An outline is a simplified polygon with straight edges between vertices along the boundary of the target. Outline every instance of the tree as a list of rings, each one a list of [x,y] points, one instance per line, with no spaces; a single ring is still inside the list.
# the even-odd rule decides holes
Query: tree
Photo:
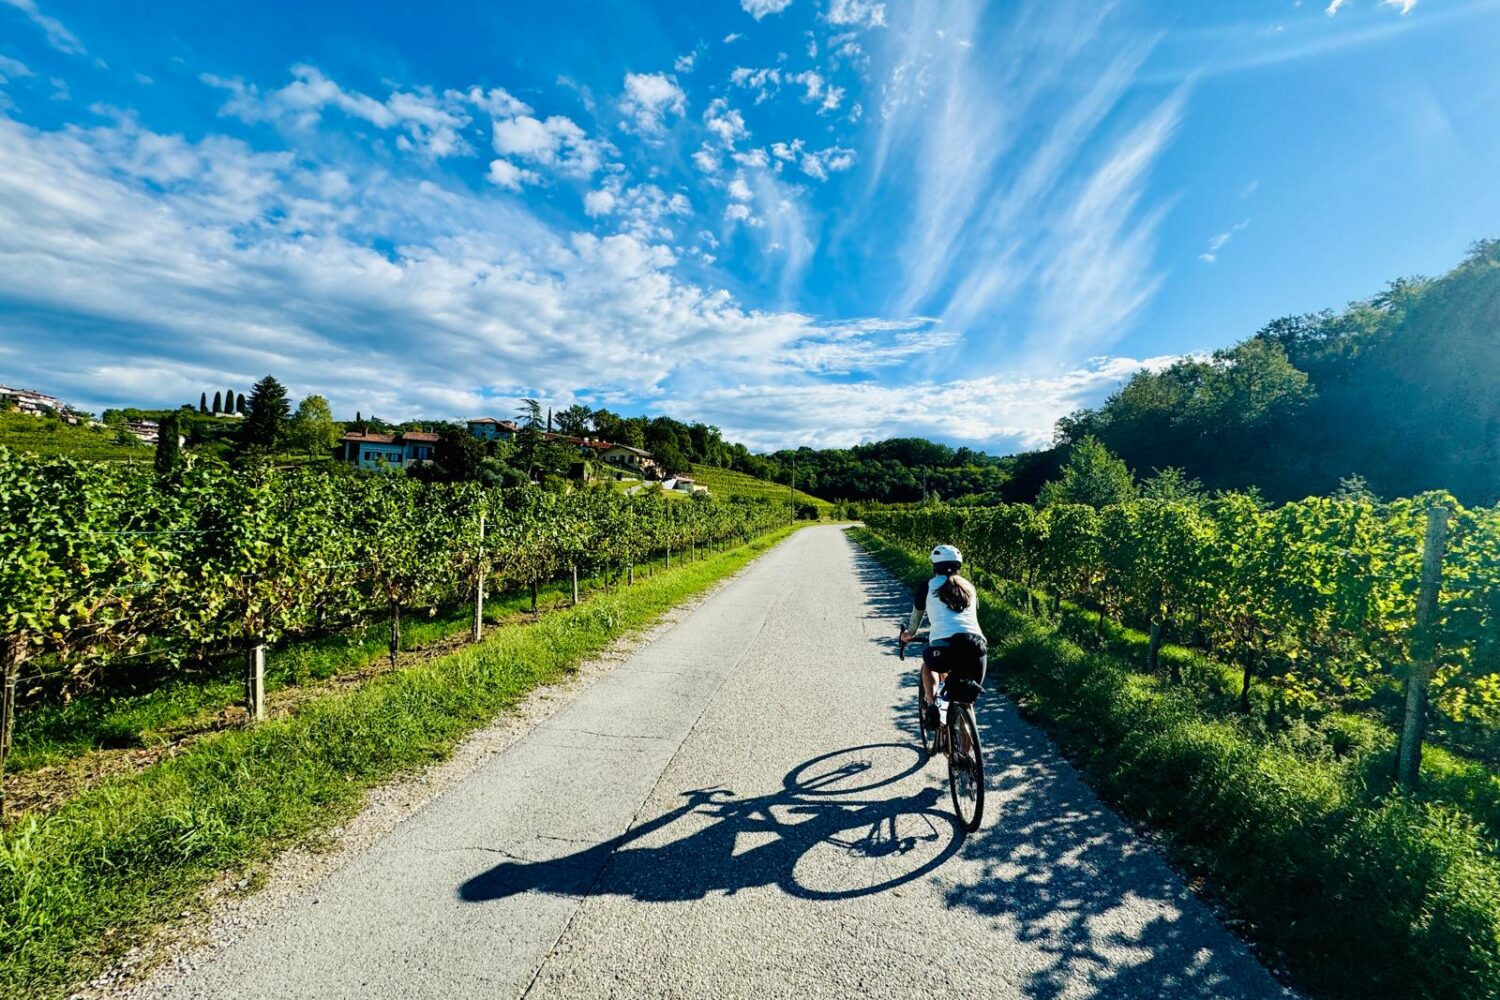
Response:
[[[216,415],[223,412],[222,397],[221,392],[216,391],[213,401],[212,408],[212,413]]]
[[[1187,475],[1183,469],[1169,466],[1163,469],[1156,470],[1156,474],[1142,484],[1141,493],[1143,499],[1178,502],[1197,502],[1202,500],[1205,495],[1200,481]]]
[[[287,433],[288,443],[294,448],[311,456],[329,451],[337,445],[340,437],[339,430],[333,419],[327,400],[320,395],[309,395],[302,400],[290,422]]]
[[[243,393],[239,393],[236,398],[235,412],[242,414],[247,413],[247,401],[245,396]]]
[[[279,444],[285,432],[290,410],[285,387],[272,376],[268,375],[253,386],[246,418],[240,433],[241,444],[249,448],[273,449]]]
[[[460,482],[481,479],[481,469],[486,457],[485,444],[462,428],[450,427],[442,431],[435,450],[434,478],[449,482]]]
[[[165,476],[175,471],[180,461],[179,421],[176,412],[162,415],[158,422],[158,437],[155,455],[155,468],[158,474]]]
[[[572,436],[584,436],[589,433],[593,414],[591,409],[581,404],[574,404],[555,414],[555,423],[559,433]]]
[[[1048,483],[1043,487],[1040,500],[1044,506],[1060,503],[1083,503],[1097,509],[1131,499],[1137,494],[1133,476],[1123,461],[1116,457],[1096,438],[1090,435],[1072,446],[1059,478]]]
[[[206,391],[200,393],[199,412],[205,414],[209,413]]]

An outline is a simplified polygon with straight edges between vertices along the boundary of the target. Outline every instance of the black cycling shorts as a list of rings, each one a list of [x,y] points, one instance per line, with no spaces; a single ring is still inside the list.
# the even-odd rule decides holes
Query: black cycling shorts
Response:
[[[945,690],[950,701],[971,703],[978,698],[987,670],[987,646],[982,636],[957,635],[929,642],[923,651],[923,662],[932,672],[946,675]]]

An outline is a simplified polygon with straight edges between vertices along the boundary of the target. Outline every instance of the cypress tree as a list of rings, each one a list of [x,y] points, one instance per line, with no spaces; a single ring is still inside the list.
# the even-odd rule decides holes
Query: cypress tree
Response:
[[[170,413],[161,417],[158,422],[158,438],[155,454],[155,468],[157,473],[164,476],[169,475],[177,468],[180,459],[178,414]]]
[[[235,393],[232,389],[225,392],[223,399],[223,412],[227,414],[235,412]]]
[[[206,391],[200,394],[199,412],[205,414],[209,412]]]
[[[215,396],[213,400],[212,409],[212,414],[220,414],[222,411],[222,396],[220,392],[216,390]]]
[[[244,415],[247,411],[247,403],[245,395],[242,392],[237,395],[236,408],[234,411]]]

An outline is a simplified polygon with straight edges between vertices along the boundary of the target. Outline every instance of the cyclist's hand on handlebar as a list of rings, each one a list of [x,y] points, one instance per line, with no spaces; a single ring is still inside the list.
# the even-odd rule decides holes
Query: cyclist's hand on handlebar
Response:
[[[903,644],[907,644],[911,642],[915,639],[915,635],[904,628],[900,631],[899,641]]]

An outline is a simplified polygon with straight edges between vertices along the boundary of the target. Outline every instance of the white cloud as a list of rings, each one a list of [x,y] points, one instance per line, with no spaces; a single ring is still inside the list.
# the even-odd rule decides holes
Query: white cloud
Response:
[[[607,215],[613,212],[617,203],[617,198],[613,192],[601,189],[588,192],[584,198],[584,209],[586,214],[591,217]]]
[[[735,85],[755,92],[755,104],[759,105],[770,98],[778,91],[782,81],[781,70],[775,67],[756,69],[740,66],[731,72],[730,79]]]
[[[1330,2],[1325,10],[1326,15],[1332,17],[1343,7],[1347,4],[1348,0],[1330,0]]]
[[[465,95],[469,103],[477,107],[493,118],[500,118],[531,114],[533,110],[530,106],[514,97],[502,88],[492,88],[487,91],[476,86],[469,89]]]
[[[495,152],[505,156],[513,156],[552,169],[565,176],[581,179],[592,176],[601,167],[604,151],[600,143],[590,139],[581,127],[565,116],[553,115],[543,121],[526,114],[514,118],[497,120],[492,124],[492,142]]]
[[[540,182],[540,177],[533,171],[521,168],[506,160],[496,159],[489,164],[487,178],[490,183],[509,190],[520,190],[523,184],[534,184]]]
[[[1404,16],[1409,13],[1416,5],[1419,0],[1381,0],[1381,6],[1397,8],[1400,15]]]
[[[821,181],[826,180],[830,172],[842,172],[851,169],[855,163],[856,153],[851,149],[836,146],[832,146],[816,152],[807,152],[802,154],[799,165],[802,171],[807,175]],[[794,151],[789,147],[783,147],[786,153],[794,155]],[[791,155],[780,157],[791,160]]]
[[[1211,238],[1204,253],[1199,255],[1199,259],[1206,263],[1214,263],[1219,253],[1233,238],[1237,234],[1247,228],[1250,224],[1250,220],[1246,219]]]
[[[393,92],[383,101],[356,91],[348,91],[314,67],[303,63],[292,66],[293,81],[282,88],[262,95],[258,88],[238,78],[223,78],[208,73],[201,76],[202,81],[231,93],[219,113],[250,122],[268,122],[306,130],[318,125],[325,110],[334,109],[384,130],[398,129],[397,147],[405,151],[415,151],[434,158],[473,152],[459,133],[472,121],[467,110],[472,96],[451,90],[439,95],[427,90]]]
[[[82,55],[87,52],[78,38],[57,19],[41,12],[34,0],[0,0],[0,2],[18,10],[46,34],[49,44],[54,48],[67,54]]]
[[[748,205],[741,203],[733,203],[726,207],[724,216],[727,221],[751,221],[751,211]]]
[[[673,65],[675,72],[683,74],[689,74],[694,70],[698,53],[696,50],[677,57],[674,61]]]
[[[695,166],[703,173],[712,174],[716,173],[721,169],[720,155],[706,143],[693,153],[691,158]]]
[[[743,9],[758,21],[770,14],[779,13],[784,10],[791,4],[792,0],[740,0]]]
[[[884,3],[867,0],[830,0],[825,17],[831,25],[851,25],[872,28],[886,25]]]
[[[729,183],[727,191],[730,198],[736,201],[745,202],[751,201],[754,196],[743,176],[737,176]]]
[[[1071,411],[1096,404],[1142,367],[1160,371],[1177,358],[1099,357],[1081,366],[1042,376],[1008,373],[948,381],[921,379],[886,385],[870,381],[783,380],[773,383],[746,383],[711,390],[681,406],[680,418],[708,420],[723,429],[727,437],[764,450],[797,447],[846,447],[899,434],[972,442],[979,445],[1037,448],[1051,443],[1056,420]],[[899,347],[880,351],[879,360],[886,365],[906,361]],[[841,355],[837,348],[821,351],[836,372]],[[913,399],[941,399],[941,407],[913,407]]]
[[[746,127],[742,114],[736,109],[729,107],[727,100],[721,97],[713,100],[705,112],[703,118],[705,125],[710,132],[714,133],[725,147],[732,147],[738,140],[748,137],[749,133]]]
[[[753,168],[765,168],[769,162],[769,158],[764,148],[757,148],[732,154],[733,161],[742,166]]]
[[[490,398],[521,384],[554,398],[587,386],[648,401],[680,372],[692,388],[670,398],[689,402],[700,386],[794,382],[808,365],[865,370],[859,354],[882,363],[910,348],[797,313],[746,309],[725,291],[686,282],[674,274],[675,252],[632,232],[604,236],[558,233],[514,199],[498,199],[434,183],[425,169],[395,175],[379,160],[327,162],[282,152],[259,152],[237,140],[212,135],[196,142],[152,132],[126,117],[111,125],[43,131],[0,116],[0,257],[0,305],[17,320],[0,333],[0,351],[13,375],[87,405],[171,404],[195,397],[202,385],[282,373],[294,395],[320,391],[342,416],[357,408],[389,417],[472,415],[496,408]],[[692,213],[686,197],[651,184],[625,185],[612,173],[601,188],[616,199],[610,218],[655,229]],[[67,353],[12,350],[42,335],[42,315],[50,336],[67,335]],[[866,351],[843,349],[863,335]]]
[[[722,40],[724,44],[731,44],[739,40],[744,36],[741,33],[735,32],[726,35]]]
[[[668,115],[684,113],[686,106],[686,96],[679,86],[665,74],[645,74],[627,73],[624,80],[625,93],[620,102],[621,111],[634,123],[635,129],[644,134],[656,134],[662,132]]]
[[[34,74],[27,65],[18,60],[0,54],[0,83],[5,83],[13,79],[19,79],[34,76]]]

